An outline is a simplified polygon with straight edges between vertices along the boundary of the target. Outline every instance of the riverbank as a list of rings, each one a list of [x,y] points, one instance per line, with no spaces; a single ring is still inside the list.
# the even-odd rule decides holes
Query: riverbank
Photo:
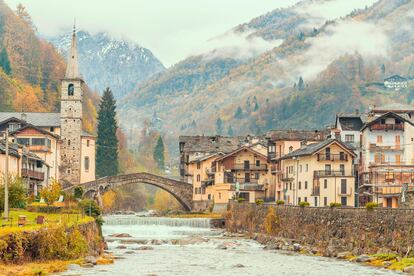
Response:
[[[11,215],[12,220],[2,223],[6,224],[0,230],[0,275],[43,275],[63,271],[71,264],[78,265],[93,265],[99,263],[105,263],[112,262],[109,257],[105,259],[95,258],[102,254],[105,246],[101,233],[100,226],[96,223],[94,218],[80,214],[54,214],[35,212],[29,212],[25,210],[12,210]],[[25,224],[22,226],[18,226],[18,216],[25,216]],[[41,223],[38,223],[41,216]]]
[[[265,246],[265,249],[274,250],[285,250],[299,252],[305,254],[343,259],[385,268],[409,272],[414,271],[414,258],[411,258],[413,254],[411,247],[413,243],[413,210],[397,210],[379,209],[375,210],[357,209],[318,208],[287,206],[261,205],[243,203],[232,203],[226,216],[226,225],[227,231],[233,233],[246,234]]]

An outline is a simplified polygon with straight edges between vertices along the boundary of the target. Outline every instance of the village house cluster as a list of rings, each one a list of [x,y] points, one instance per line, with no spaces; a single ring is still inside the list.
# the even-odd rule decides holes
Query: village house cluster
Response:
[[[193,194],[194,208],[200,210],[213,207],[215,211],[223,211],[230,200],[241,200],[253,203],[257,201],[280,203],[291,205],[300,205],[304,203],[317,207],[329,206],[333,204],[350,207],[364,206],[369,202],[374,202],[384,207],[393,208],[398,207],[402,190],[412,189],[414,181],[414,107],[397,104],[381,107],[371,107],[367,113],[354,112],[337,114],[335,124],[331,127],[319,130],[273,130],[262,136],[230,137],[216,136],[182,136],[179,143],[180,155],[180,173],[183,181],[193,184]]]
[[[61,93],[60,112],[52,113],[1,112],[0,113],[0,174],[5,171],[6,155],[6,130],[8,134],[9,149],[8,153],[9,174],[15,176],[22,177],[27,186],[29,193],[37,195],[38,191],[53,179],[57,180],[63,185],[74,185],[90,181],[95,179],[95,137],[82,130],[82,116],[83,88],[84,82],[78,68],[76,33],[74,29],[65,77],[61,81],[62,88]]]

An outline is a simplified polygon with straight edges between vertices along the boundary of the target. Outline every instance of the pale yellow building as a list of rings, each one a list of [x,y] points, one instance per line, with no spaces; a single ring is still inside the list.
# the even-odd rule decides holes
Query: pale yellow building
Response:
[[[340,141],[335,139],[328,139],[321,142],[304,145],[299,149],[283,156],[278,160],[283,160],[282,177],[285,204],[297,205],[301,202],[307,202],[312,206],[329,206],[330,203],[339,203],[343,206],[355,206],[355,177],[353,169],[353,161],[356,156],[354,152],[347,145]]]

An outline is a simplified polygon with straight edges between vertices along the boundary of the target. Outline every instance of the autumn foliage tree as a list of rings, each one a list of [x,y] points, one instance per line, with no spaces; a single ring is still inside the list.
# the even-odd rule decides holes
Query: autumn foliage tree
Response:
[[[154,196],[153,204],[150,207],[156,210],[162,211],[166,211],[180,209],[181,206],[175,198],[165,191],[161,189],[157,190]]]
[[[47,186],[42,188],[42,189],[40,192],[41,197],[45,200],[45,203],[49,206],[59,199],[61,192],[61,184],[55,179],[53,179],[51,183]]]

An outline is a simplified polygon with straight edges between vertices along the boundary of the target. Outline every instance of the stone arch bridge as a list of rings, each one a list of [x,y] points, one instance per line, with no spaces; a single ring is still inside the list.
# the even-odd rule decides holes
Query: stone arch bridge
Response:
[[[130,174],[104,177],[93,181],[84,183],[77,185],[83,188],[85,196],[89,198],[98,198],[107,191],[116,187],[128,184],[149,184],[161,188],[176,198],[185,210],[189,211],[193,208],[192,193],[192,185],[188,183],[167,178],[147,173],[134,173]],[[72,186],[63,190],[73,192],[73,189],[77,186]]]

